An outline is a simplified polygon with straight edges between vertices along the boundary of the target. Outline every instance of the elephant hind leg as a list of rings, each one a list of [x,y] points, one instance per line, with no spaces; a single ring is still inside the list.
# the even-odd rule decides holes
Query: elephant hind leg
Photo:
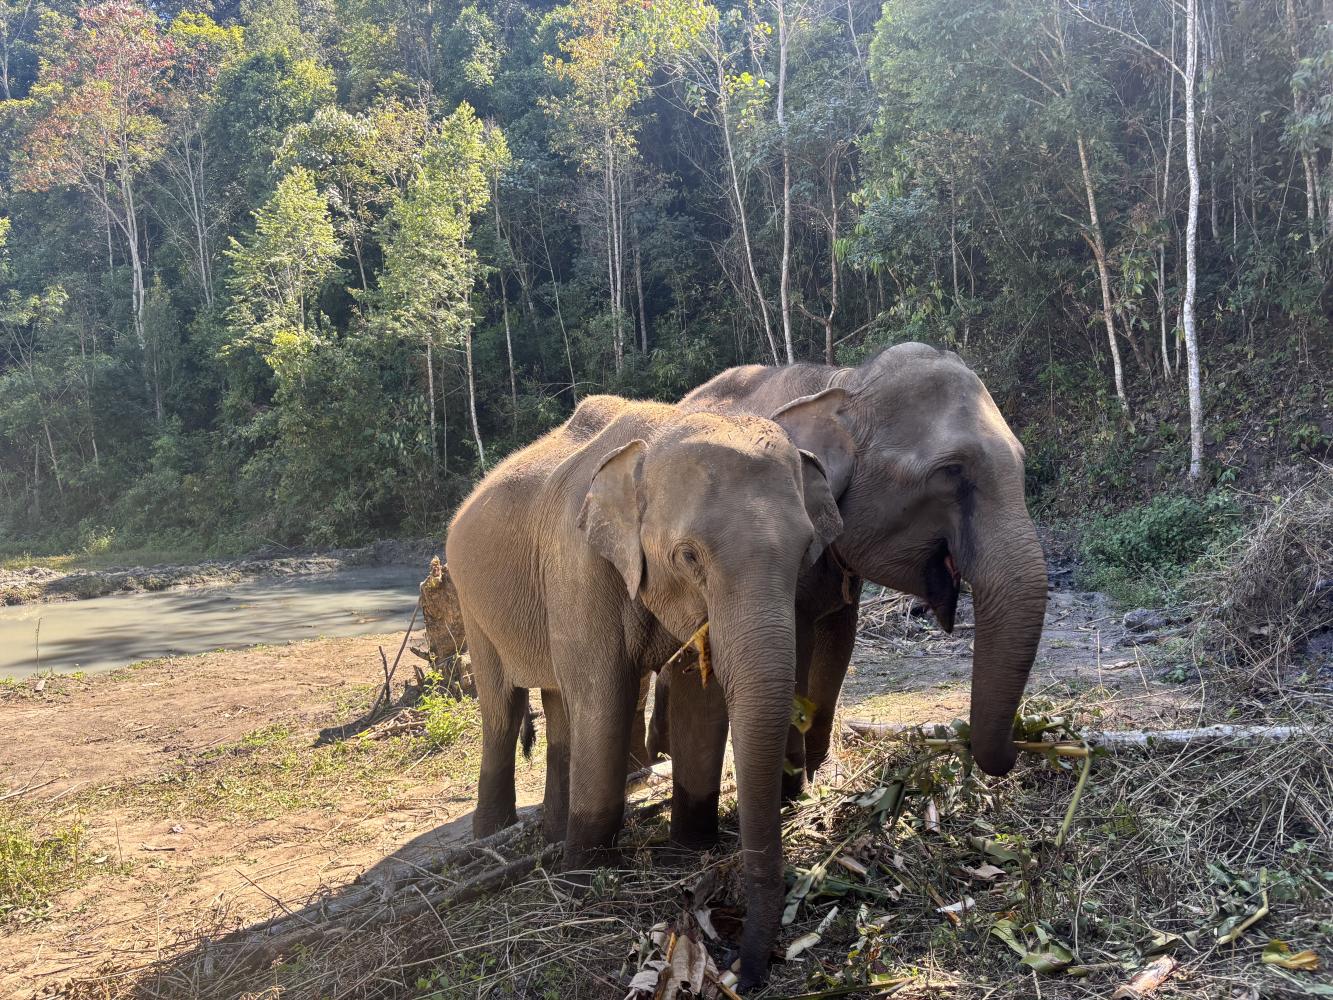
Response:
[[[661,757],[671,757],[670,738],[669,705],[670,669],[657,671],[655,685],[651,720],[648,727],[646,747],[647,758],[650,763]]]
[[[645,673],[641,680],[634,713],[630,739],[629,767],[631,772],[648,766],[656,759],[656,755],[648,748],[645,715],[648,692],[653,682],[653,673]]]
[[[528,711],[528,692],[506,682],[498,654],[490,641],[471,628],[468,633],[482,723],[482,757],[476,808],[473,819],[474,837],[486,837],[516,822],[515,758],[519,733]]]
[[[547,751],[547,765],[544,795],[543,824],[545,838],[550,844],[566,839],[568,823],[570,750],[569,725],[566,706],[559,691],[543,688],[541,694],[546,723]]]

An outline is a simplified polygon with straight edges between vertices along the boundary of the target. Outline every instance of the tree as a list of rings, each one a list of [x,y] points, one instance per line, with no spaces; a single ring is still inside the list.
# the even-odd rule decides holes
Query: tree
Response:
[[[229,351],[251,345],[284,383],[301,379],[306,360],[319,341],[318,295],[334,273],[342,248],[334,230],[326,201],[316,188],[313,175],[304,167],[295,167],[283,177],[269,201],[254,214],[255,230],[244,244],[233,238],[227,254],[233,272],[227,283],[233,300],[228,316],[231,333]]]
[[[547,102],[548,110],[567,127],[561,141],[576,157],[582,169],[597,179],[600,190],[600,220],[610,301],[615,371],[620,375],[624,364],[624,287],[627,233],[627,199],[632,189],[637,127],[630,114],[649,88],[655,68],[669,61],[671,54],[697,35],[709,18],[706,6],[694,0],[678,0],[649,4],[627,4],[617,0],[576,0],[558,11],[564,27],[560,34],[561,56],[548,56],[545,64],[554,77],[568,85],[568,92]]]
[[[64,59],[44,64],[42,76],[32,94],[42,108],[25,138],[20,186],[35,192],[68,185],[87,193],[108,229],[114,224],[128,253],[131,272],[131,310],[135,337],[141,353],[147,348],[142,319],[146,293],[140,179],[159,155],[165,136],[160,114],[168,93],[162,82],[174,60],[175,43],[163,34],[155,14],[131,0],[107,0],[79,11],[77,25],[63,30]],[[163,416],[160,386],[153,385],[146,360],[144,372],[159,423]]]
[[[213,268],[218,234],[225,222],[214,197],[212,159],[207,122],[218,76],[226,62],[240,54],[243,34],[238,27],[222,28],[204,14],[186,11],[178,15],[167,31],[177,55],[171,68],[171,86],[166,104],[166,142],[160,162],[164,177],[162,188],[184,224],[179,241],[189,249],[185,252],[206,307],[213,304]],[[168,228],[173,228],[176,218],[167,217]]]
[[[463,103],[444,121],[428,143],[420,169],[403,197],[391,207],[384,225],[384,265],[378,285],[381,308],[377,319],[385,329],[424,345],[432,464],[436,453],[436,407],[433,355],[437,340],[464,348],[471,426],[480,464],[485,469],[486,459],[477,412],[471,296],[482,270],[471,241],[473,220],[490,202],[492,177],[509,159],[508,145],[499,129],[485,127],[468,103]]]
[[[339,234],[352,248],[363,293],[370,289],[366,263],[367,242],[381,213],[406,187],[415,172],[429,128],[428,114],[424,106],[410,107],[396,101],[382,101],[360,116],[332,106],[318,109],[310,121],[296,124],[289,130],[277,154],[278,164],[299,164],[312,171],[331,205]]]

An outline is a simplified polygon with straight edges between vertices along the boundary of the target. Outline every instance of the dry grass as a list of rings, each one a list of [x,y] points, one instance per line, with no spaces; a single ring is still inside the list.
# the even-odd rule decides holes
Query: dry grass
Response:
[[[1209,595],[1200,612],[1200,640],[1230,672],[1229,680],[1267,697],[1287,690],[1290,668],[1312,639],[1333,630],[1333,467],[1322,466],[1312,478],[1289,495],[1265,504],[1259,523],[1218,557],[1213,567],[1197,581],[1202,592]]]

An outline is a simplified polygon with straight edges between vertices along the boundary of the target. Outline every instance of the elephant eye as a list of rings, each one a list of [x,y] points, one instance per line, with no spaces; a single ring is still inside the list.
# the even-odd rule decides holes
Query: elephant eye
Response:
[[[692,570],[697,570],[700,565],[700,559],[693,545],[688,543],[682,543],[677,546],[675,550],[675,557],[680,564]]]
[[[962,475],[963,471],[962,465],[957,463],[950,463],[940,467],[937,471],[944,475],[952,478],[956,478]]]

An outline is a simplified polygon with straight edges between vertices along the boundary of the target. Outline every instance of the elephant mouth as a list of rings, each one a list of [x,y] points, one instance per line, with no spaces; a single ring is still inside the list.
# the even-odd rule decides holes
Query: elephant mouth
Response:
[[[939,539],[924,567],[925,598],[942,629],[947,633],[953,632],[961,578],[946,539]]]

